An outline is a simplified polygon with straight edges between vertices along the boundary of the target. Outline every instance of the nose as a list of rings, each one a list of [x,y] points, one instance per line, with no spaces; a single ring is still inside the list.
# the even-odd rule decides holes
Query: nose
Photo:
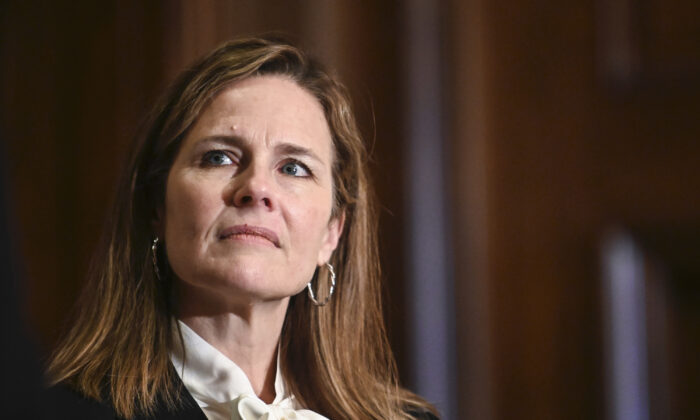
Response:
[[[242,172],[236,175],[233,179],[234,188],[233,195],[233,205],[236,207],[255,207],[259,206],[267,209],[272,210],[275,204],[272,198],[272,181],[264,169],[253,167],[255,166],[251,165]]]

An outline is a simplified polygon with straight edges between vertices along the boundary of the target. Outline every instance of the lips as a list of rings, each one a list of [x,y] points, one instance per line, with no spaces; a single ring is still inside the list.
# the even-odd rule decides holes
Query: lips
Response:
[[[238,235],[247,235],[260,237],[267,240],[277,247],[280,247],[279,239],[276,233],[269,229],[262,227],[244,224],[230,227],[225,229],[219,233],[219,239],[223,240],[231,238]]]

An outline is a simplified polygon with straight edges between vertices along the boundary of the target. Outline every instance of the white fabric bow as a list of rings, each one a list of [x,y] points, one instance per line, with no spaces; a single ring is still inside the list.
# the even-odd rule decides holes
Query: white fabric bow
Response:
[[[312,411],[304,409],[296,410],[284,406],[288,399],[283,400],[280,404],[267,404],[255,396],[241,395],[231,401],[232,420],[328,420],[327,418]]]

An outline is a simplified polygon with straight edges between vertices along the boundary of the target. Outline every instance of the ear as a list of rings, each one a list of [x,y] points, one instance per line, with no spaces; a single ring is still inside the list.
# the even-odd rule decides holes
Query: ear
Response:
[[[329,222],[319,251],[317,265],[321,266],[328,262],[333,252],[336,248],[343,230],[345,219],[345,212],[341,211],[337,216],[332,218]]]

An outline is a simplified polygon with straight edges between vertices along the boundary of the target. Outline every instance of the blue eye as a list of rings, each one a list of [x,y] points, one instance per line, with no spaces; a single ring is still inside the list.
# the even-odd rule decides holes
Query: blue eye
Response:
[[[288,162],[282,166],[280,170],[283,174],[292,176],[297,177],[306,177],[310,176],[310,171],[302,164],[298,162]]]
[[[206,153],[202,159],[203,164],[207,165],[216,166],[221,166],[230,165],[234,163],[232,159],[224,152],[219,150],[215,150]]]

